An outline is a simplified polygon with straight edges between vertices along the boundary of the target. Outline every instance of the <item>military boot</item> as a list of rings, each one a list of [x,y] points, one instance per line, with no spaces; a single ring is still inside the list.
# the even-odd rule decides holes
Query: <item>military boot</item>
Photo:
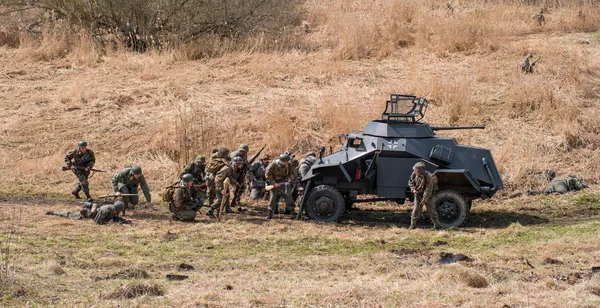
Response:
[[[77,199],[81,199],[80,195],[79,194],[80,189],[77,189],[71,192],[73,196]]]
[[[214,219],[218,218],[214,215],[214,209],[211,207],[205,214],[209,217],[213,219]]]
[[[227,213],[234,213],[234,212],[229,205],[227,205],[225,211]]]
[[[86,197],[86,199],[89,200],[87,201],[92,200],[91,193],[90,195],[89,191],[84,191],[84,193]]]
[[[411,223],[408,229],[412,230],[416,228],[416,218],[411,217]]]
[[[271,209],[269,209],[268,212],[268,217],[267,215],[266,219],[272,219],[273,217],[274,211]]]

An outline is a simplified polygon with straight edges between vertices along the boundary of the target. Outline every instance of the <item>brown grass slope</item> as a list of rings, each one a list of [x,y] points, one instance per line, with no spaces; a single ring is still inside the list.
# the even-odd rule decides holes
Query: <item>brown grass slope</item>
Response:
[[[93,190],[99,193],[109,191],[109,177],[128,163],[142,165],[155,192],[172,179],[182,164],[218,145],[233,147],[248,142],[253,150],[266,143],[268,152],[316,150],[320,145],[336,145],[335,135],[362,128],[369,120],[378,117],[389,93],[408,93],[429,97],[431,104],[426,120],[436,125],[486,124],[487,130],[453,133],[459,142],[491,148],[508,188],[532,184],[529,175],[533,170],[555,169],[560,176],[575,172],[593,184],[598,181],[599,154],[595,151],[599,144],[598,106],[600,69],[598,31],[598,7],[567,5],[547,10],[546,23],[540,27],[532,19],[537,7],[519,5],[464,3],[444,6],[442,2],[382,1],[372,7],[361,1],[352,1],[349,7],[342,6],[342,1],[320,2],[306,1],[307,21],[298,35],[313,51],[253,52],[252,48],[198,61],[181,60],[181,50],[137,54],[118,49],[100,55],[84,35],[77,39],[64,40],[65,34],[46,30],[40,42],[22,35],[20,48],[0,48],[0,92],[2,119],[0,130],[1,187],[7,192],[66,192],[72,184],[72,176],[59,170],[63,156],[80,139],[86,139],[97,153],[97,167],[109,171],[92,179]],[[521,74],[516,66],[527,52],[541,57],[534,74]]]

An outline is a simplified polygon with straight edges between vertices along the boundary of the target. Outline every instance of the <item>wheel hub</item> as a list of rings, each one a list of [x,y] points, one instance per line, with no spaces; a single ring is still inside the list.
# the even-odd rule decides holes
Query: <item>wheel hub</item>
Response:
[[[459,217],[460,211],[457,205],[453,202],[449,200],[443,200],[437,207],[438,214],[440,222],[441,221],[447,223],[451,223]]]
[[[333,200],[328,197],[324,196],[318,198],[315,203],[315,211],[318,216],[325,217],[332,215],[334,207],[334,203]]]

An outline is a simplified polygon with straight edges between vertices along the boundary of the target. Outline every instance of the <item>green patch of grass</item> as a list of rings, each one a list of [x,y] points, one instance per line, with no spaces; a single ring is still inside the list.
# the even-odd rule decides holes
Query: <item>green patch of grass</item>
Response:
[[[590,206],[600,207],[600,195],[599,195],[595,193],[586,193],[584,194],[578,195],[571,199],[573,205],[580,207],[583,206]]]

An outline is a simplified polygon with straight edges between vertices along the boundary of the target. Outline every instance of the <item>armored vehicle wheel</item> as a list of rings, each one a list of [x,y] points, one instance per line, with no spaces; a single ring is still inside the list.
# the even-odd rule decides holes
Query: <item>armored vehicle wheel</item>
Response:
[[[324,185],[320,185],[311,190],[308,197],[306,205],[306,212],[310,219],[318,221],[329,222],[337,221],[344,211],[345,207],[344,198],[341,193],[332,187]]]
[[[469,210],[469,205],[466,199],[459,193],[453,190],[444,190],[437,193],[434,197],[433,203],[435,204],[438,214],[438,218],[440,227],[445,228],[458,227],[465,221]]]

